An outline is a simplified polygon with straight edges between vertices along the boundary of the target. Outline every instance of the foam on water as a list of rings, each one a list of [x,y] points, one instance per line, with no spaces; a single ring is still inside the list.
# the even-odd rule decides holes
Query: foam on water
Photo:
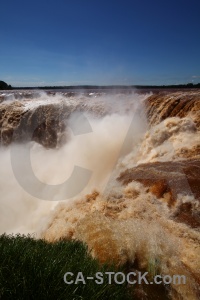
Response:
[[[35,233],[37,237],[41,237],[51,242],[64,238],[69,239],[77,239],[86,242],[93,256],[98,257],[101,262],[113,260],[118,264],[129,263],[133,266],[136,261],[140,269],[148,269],[150,262],[155,266],[159,262],[157,267],[161,273],[170,275],[177,274],[187,275],[187,285],[173,286],[174,300],[177,294],[184,299],[197,299],[200,264],[200,239],[199,230],[191,228],[183,223],[178,223],[173,217],[179,206],[185,203],[190,203],[199,210],[199,202],[195,195],[178,194],[175,205],[171,207],[168,204],[169,193],[165,193],[160,196],[151,189],[139,182],[133,181],[125,185],[117,179],[123,171],[146,163],[175,161],[174,162],[195,158],[199,159],[199,132],[194,121],[189,116],[168,118],[148,129],[144,106],[144,100],[150,95],[127,94],[105,95],[101,94],[77,95],[66,96],[62,93],[52,95],[42,94],[35,99],[13,100],[20,102],[24,110],[33,110],[37,107],[52,104],[63,105],[67,103],[68,107],[73,107],[72,112],[66,122],[68,128],[82,127],[81,118],[76,108],[81,106],[91,126],[92,131],[81,135],[74,135],[70,130],[69,139],[60,148],[48,149],[34,142],[30,142],[32,169],[39,180],[47,184],[59,184],[69,178],[75,165],[92,171],[92,175],[88,183],[82,191],[73,198],[58,202],[41,200],[30,195],[22,189],[13,174],[10,158],[10,146],[0,149],[1,176],[0,187],[0,233]],[[64,198],[64,190],[58,189],[56,193]],[[18,151],[21,151],[25,144],[17,144]],[[77,188],[81,182],[76,182]],[[52,199],[57,195],[52,195]]]

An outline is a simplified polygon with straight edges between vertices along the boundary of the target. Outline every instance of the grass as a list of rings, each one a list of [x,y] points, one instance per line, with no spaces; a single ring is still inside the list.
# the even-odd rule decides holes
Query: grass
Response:
[[[53,299],[59,300],[63,299],[68,300],[89,299],[100,300],[114,299],[116,300],[121,299],[126,300],[130,299],[126,283],[118,285],[113,282],[109,285],[107,275],[104,276],[103,284],[98,284],[93,280],[87,280],[86,277],[93,276],[98,272],[112,272],[123,271],[107,265],[99,265],[98,261],[94,259],[88,254],[86,245],[76,241],[70,241],[62,240],[53,244],[48,243],[43,240],[36,240],[32,237],[19,235],[15,236],[5,234],[0,236],[0,299],[10,300]],[[86,281],[86,285],[81,282],[77,284],[66,284],[63,279],[65,272],[71,272],[75,275],[71,278],[75,281],[77,273],[82,272]]]
[[[160,262],[159,258],[150,258],[148,262],[148,274],[152,280],[156,275],[161,275],[160,270]]]

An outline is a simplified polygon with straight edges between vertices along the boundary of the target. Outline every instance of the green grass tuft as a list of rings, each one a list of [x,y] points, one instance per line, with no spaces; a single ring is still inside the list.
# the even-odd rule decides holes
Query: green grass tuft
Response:
[[[5,234],[0,236],[0,299],[10,300],[53,299],[77,300],[83,299],[88,300],[92,299],[96,300],[111,299],[121,299],[125,300],[130,298],[126,284],[118,285],[113,282],[108,284],[107,274],[105,275],[103,284],[97,284],[92,280],[87,280],[86,276],[94,276],[97,271],[103,273],[111,271],[113,272],[122,271],[113,267],[105,265],[101,265],[88,254],[86,245],[77,241],[70,241],[62,240],[53,244],[45,242],[44,240],[36,240],[30,236],[24,236],[20,235],[14,236]],[[66,272],[71,272],[75,274],[74,281],[78,272],[82,272],[86,280],[86,284],[81,283],[68,285],[64,281],[63,277]]]

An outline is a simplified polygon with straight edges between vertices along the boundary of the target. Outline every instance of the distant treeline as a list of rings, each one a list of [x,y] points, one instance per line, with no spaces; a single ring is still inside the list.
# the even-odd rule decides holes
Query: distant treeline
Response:
[[[8,90],[12,89],[11,85],[9,85],[3,81],[0,81],[0,90]]]
[[[175,89],[190,88],[188,89],[195,88],[200,88],[200,83],[196,84],[190,83],[186,84],[172,85],[108,85],[104,86],[96,85],[87,85],[67,86],[50,86],[30,87],[13,87],[9,85],[3,81],[0,81],[0,90],[23,89],[40,89],[44,90],[55,89],[61,89],[78,90],[76,89],[83,90],[91,90],[96,89],[94,90],[113,89],[171,89]]]
[[[190,83],[186,84],[174,85],[108,85],[104,86],[96,85],[87,85],[67,86],[50,86],[30,87],[13,87],[13,89],[39,89],[46,90],[53,89],[61,89],[78,90],[76,89],[83,90],[91,90],[96,89],[94,90],[118,89],[168,89],[175,88],[173,89],[190,88],[200,88],[200,83],[196,84]]]

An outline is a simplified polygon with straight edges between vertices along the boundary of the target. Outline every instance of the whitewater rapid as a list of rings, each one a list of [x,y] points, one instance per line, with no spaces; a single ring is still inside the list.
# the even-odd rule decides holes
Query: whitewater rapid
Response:
[[[102,262],[114,260],[118,265],[130,262],[133,266],[136,261],[140,269],[147,269],[150,261],[158,261],[161,274],[185,274],[188,279],[187,285],[172,286],[171,296],[175,300],[177,294],[184,299],[198,299],[200,271],[200,192],[199,188],[200,158],[199,106],[200,92],[179,92],[159,95],[115,92],[116,93],[94,92],[23,92],[0,93],[0,108],[1,112],[0,125],[1,133],[0,164],[0,233],[32,233],[37,238],[43,238],[51,243],[62,238],[81,240],[87,244],[92,255]],[[82,177],[78,176],[66,187],[61,183],[68,182],[76,165],[86,171]],[[37,180],[33,185],[30,169],[24,156],[30,154],[31,169]]]
[[[11,163],[11,149],[12,145],[4,146],[0,149],[1,171],[0,191],[1,189],[0,230],[1,233],[32,233],[37,234],[43,226],[47,217],[51,214],[52,209],[58,204],[55,200],[59,199],[64,199],[64,203],[73,202],[76,198],[89,192],[95,188],[103,190],[114,167],[119,158],[121,149],[135,112],[142,107],[142,102],[148,96],[130,95],[118,95],[110,96],[100,95],[97,102],[95,94],[91,100],[91,96],[80,95],[67,97],[61,93],[48,96],[45,92],[40,92],[35,99],[34,95],[28,94],[31,99],[27,99],[27,94],[21,100],[17,99],[16,95],[7,95],[1,104],[5,107],[12,105],[13,109],[21,107],[22,113],[28,111],[37,114],[37,110],[42,107],[48,111],[49,104],[52,108],[56,105],[62,108],[65,105],[66,110],[71,110],[69,115],[65,118],[65,126],[64,130],[68,136],[67,141],[60,147],[53,149],[47,149],[32,140],[28,141],[30,149],[30,153],[32,169],[35,175],[39,180],[47,185],[58,185],[67,180],[71,175],[75,166],[79,166],[88,170],[92,173],[91,177],[88,183],[81,192],[71,199],[65,198],[65,190],[55,189],[55,194],[52,193],[50,201],[45,201],[34,197],[34,192],[31,194],[21,187],[13,172],[13,167]],[[85,115],[91,127],[89,131],[78,133],[83,127],[82,120],[82,113],[79,108],[82,104],[83,100],[87,103]],[[133,135],[137,133],[137,137],[132,136],[132,142],[138,138],[138,134],[142,134],[146,130],[146,125],[143,120],[135,116],[135,131]],[[18,155],[26,147],[27,141],[23,141],[15,145],[16,151],[16,159],[20,160],[21,170],[23,170],[24,158]],[[109,113],[103,115],[100,113],[100,106],[106,110],[110,109]],[[131,151],[131,144],[125,146],[124,151]],[[81,183],[73,182],[77,187]],[[131,107],[131,111],[127,111],[127,107]],[[92,106],[92,111],[87,108]],[[29,174],[23,174],[25,178]]]

